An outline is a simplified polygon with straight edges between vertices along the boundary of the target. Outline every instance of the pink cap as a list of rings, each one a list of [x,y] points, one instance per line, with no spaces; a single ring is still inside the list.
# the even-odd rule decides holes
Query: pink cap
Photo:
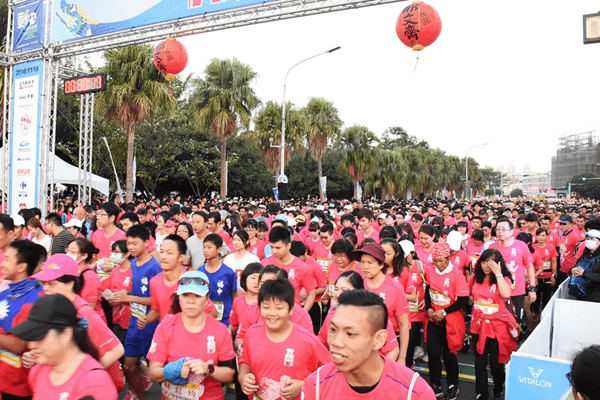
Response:
[[[47,259],[41,271],[31,276],[30,279],[36,279],[43,282],[52,281],[66,275],[75,276],[79,276],[79,267],[78,263],[66,254],[56,254]]]
[[[178,223],[177,223],[171,219],[169,219],[165,224],[166,227],[174,227],[178,226]]]

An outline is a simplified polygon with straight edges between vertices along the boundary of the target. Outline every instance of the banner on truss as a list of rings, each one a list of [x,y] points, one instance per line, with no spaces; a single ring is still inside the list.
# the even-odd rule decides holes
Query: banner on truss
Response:
[[[35,0],[15,5],[14,12],[14,22],[13,33],[14,31],[13,51],[25,51],[38,49],[42,47],[44,36],[45,17],[44,10],[44,5],[42,0]]]
[[[23,208],[38,207],[38,190],[39,168],[38,164],[40,136],[39,128],[40,100],[43,64],[40,60],[14,66],[13,73],[13,82],[14,94],[12,108],[12,133],[10,143],[11,149],[10,160],[10,214],[14,213]]]
[[[270,2],[274,0],[155,0],[54,0],[52,12],[52,42],[65,42],[128,30],[134,28],[182,19],[210,13]]]

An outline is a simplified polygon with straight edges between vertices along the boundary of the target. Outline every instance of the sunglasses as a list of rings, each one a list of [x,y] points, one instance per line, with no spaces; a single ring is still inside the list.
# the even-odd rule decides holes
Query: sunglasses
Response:
[[[558,224],[562,225],[566,225],[569,223],[565,222],[561,222]]]
[[[209,282],[202,278],[198,277],[184,277],[180,279],[180,285],[188,285],[193,284],[202,286],[207,285],[209,285]]]

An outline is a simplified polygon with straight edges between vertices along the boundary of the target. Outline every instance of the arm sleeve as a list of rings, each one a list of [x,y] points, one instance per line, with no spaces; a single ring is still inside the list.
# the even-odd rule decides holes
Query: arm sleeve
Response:
[[[457,311],[461,309],[466,305],[468,304],[468,300],[469,300],[468,296],[460,296],[462,297],[458,297],[456,301],[445,309],[446,313],[449,314],[453,312]]]
[[[431,309],[431,299],[429,291],[431,286],[427,285],[425,291],[425,299],[426,309],[427,311],[430,307]]]

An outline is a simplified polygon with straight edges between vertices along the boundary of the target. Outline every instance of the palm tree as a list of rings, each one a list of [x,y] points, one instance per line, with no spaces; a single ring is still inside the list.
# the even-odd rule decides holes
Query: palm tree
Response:
[[[228,136],[234,134],[239,123],[248,128],[253,110],[260,105],[260,101],[250,85],[257,75],[250,66],[240,62],[236,57],[231,60],[213,59],[204,71],[206,75],[205,79],[198,79],[195,83],[196,89],[190,100],[192,116],[199,125],[209,130],[210,134],[220,140],[221,146],[221,184],[220,193],[221,197],[226,197],[226,141]]]
[[[358,198],[358,189],[357,185],[363,178],[367,169],[374,165],[376,155],[375,150],[372,146],[378,140],[373,132],[369,131],[366,126],[355,125],[344,130],[339,140],[338,145],[340,146],[342,154],[342,161],[339,166],[340,171],[346,171],[354,184],[354,198]]]
[[[249,137],[250,143],[256,145],[261,151],[261,157],[270,171],[278,171],[280,166],[281,148],[271,147],[271,145],[280,145],[281,141],[282,113],[282,108],[280,104],[272,101],[268,101],[265,106],[259,111],[257,116],[254,120],[255,130]],[[291,156],[291,151],[299,151],[304,157],[306,150],[304,146],[303,127],[304,122],[299,111],[295,109],[293,103],[287,102],[286,107],[286,146],[284,162],[286,165]]]
[[[322,172],[322,157],[327,147],[328,142],[336,140],[339,134],[342,123],[339,117],[337,108],[329,101],[323,98],[318,98],[312,97],[309,101],[303,111],[306,118],[307,132],[307,141],[312,154],[318,163],[319,193],[321,202],[325,200],[321,184]]]
[[[101,71],[107,73],[107,90],[98,96],[98,112],[104,115],[108,121],[115,119],[128,135],[126,178],[126,201],[131,201],[133,192],[133,183],[135,178],[133,174],[134,142],[136,129],[140,127],[146,119],[156,111],[162,108],[169,113],[174,109],[174,100],[169,97],[168,90],[168,85],[160,72],[154,65],[152,59],[154,49],[148,45],[134,45],[127,47],[107,51],[103,54],[107,62]]]

